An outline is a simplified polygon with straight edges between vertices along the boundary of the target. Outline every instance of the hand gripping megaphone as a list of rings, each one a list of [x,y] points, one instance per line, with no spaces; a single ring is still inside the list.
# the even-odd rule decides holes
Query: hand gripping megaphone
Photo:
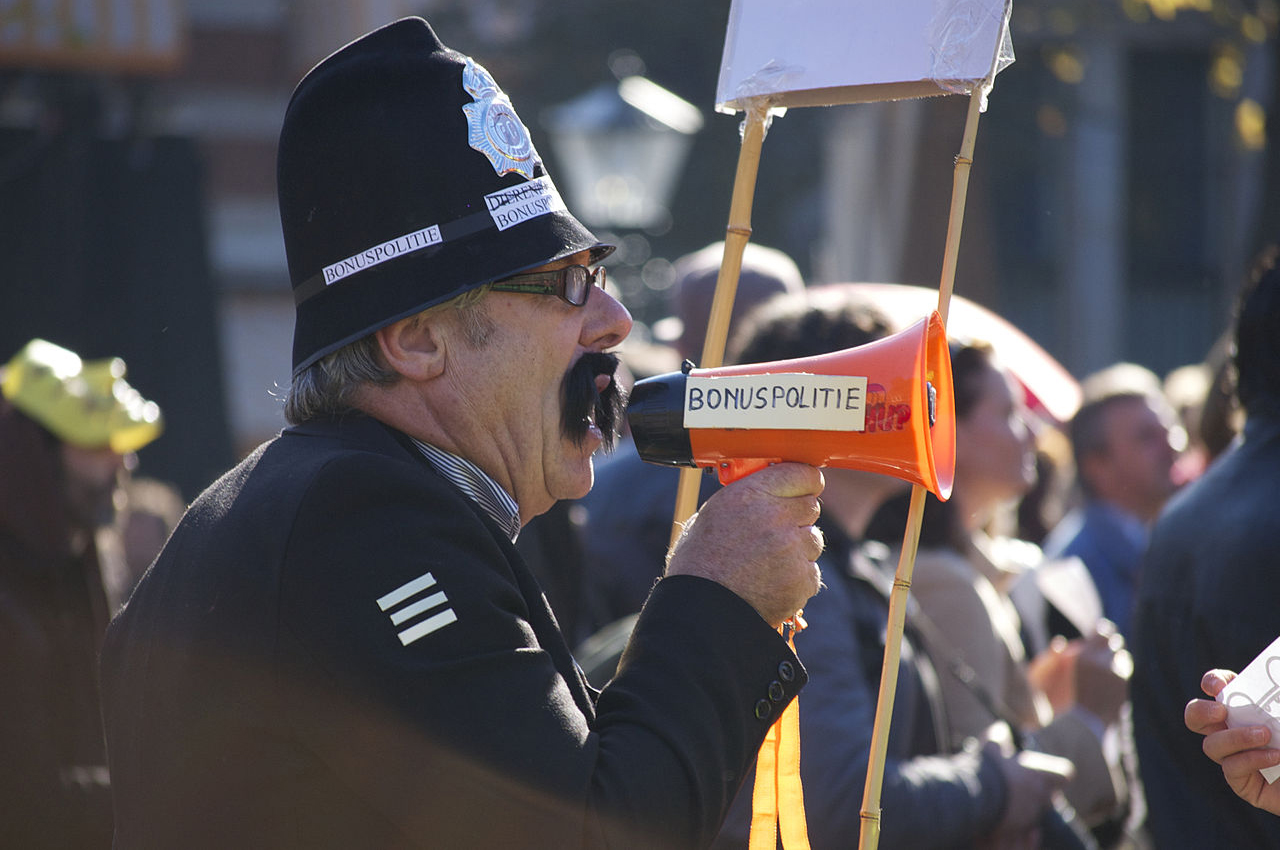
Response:
[[[626,416],[641,459],[663,465],[716,468],[722,483],[729,483],[773,463],[788,461],[882,473],[920,485],[944,500],[951,494],[955,460],[955,415],[950,358],[944,325],[938,312],[904,330],[875,342],[822,355],[755,364],[699,369],[687,361],[682,370],[637,381],[630,395]]]

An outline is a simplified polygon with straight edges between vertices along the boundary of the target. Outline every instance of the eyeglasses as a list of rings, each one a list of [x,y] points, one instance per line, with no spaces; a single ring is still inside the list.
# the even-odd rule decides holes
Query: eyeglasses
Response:
[[[571,265],[557,270],[519,274],[490,284],[489,288],[495,291],[535,294],[554,294],[573,306],[584,306],[593,286],[603,288],[607,279],[604,267],[589,268],[584,265]]]

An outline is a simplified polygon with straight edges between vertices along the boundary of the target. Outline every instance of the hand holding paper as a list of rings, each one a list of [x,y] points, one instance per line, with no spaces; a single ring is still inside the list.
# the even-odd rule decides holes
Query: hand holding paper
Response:
[[[1231,679],[1216,693],[1216,700],[1227,707],[1227,718],[1226,723],[1229,728],[1264,725],[1268,727],[1276,741],[1280,745],[1280,639],[1277,639],[1242,671]],[[1269,784],[1280,778],[1280,765],[1261,772]]]
[[[1189,702],[1184,711],[1184,721],[1189,730],[1206,736],[1203,747],[1207,756],[1222,767],[1224,776],[1235,795],[1258,808],[1280,816],[1280,785],[1265,781],[1262,771],[1280,766],[1280,749],[1269,748],[1273,730],[1266,724],[1230,726],[1229,714],[1233,711],[1220,701],[1196,699]],[[1212,670],[1204,675],[1201,686],[1207,695],[1222,700],[1224,690],[1238,677],[1232,671]],[[1274,644],[1260,657],[1264,664],[1280,647]]]

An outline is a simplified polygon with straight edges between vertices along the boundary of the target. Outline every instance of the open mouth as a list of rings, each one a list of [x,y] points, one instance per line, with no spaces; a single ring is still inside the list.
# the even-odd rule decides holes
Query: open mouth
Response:
[[[612,448],[618,436],[618,429],[625,406],[625,399],[613,377],[619,362],[616,355],[589,351],[576,362],[565,377],[563,397],[564,402],[562,428],[566,437],[576,445],[583,446],[590,436],[598,439],[606,450]]]

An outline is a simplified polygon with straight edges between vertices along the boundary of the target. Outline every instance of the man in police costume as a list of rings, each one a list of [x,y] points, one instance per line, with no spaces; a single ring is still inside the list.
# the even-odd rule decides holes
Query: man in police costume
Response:
[[[196,501],[110,631],[102,660],[105,717],[120,847],[699,846],[711,840],[768,727],[805,681],[805,673],[776,629],[817,590],[819,472],[804,465],[781,464],[723,489],[696,516],[648,602],[617,678],[600,694],[587,687],[531,574],[511,544],[522,524],[563,498],[581,497],[591,486],[591,453],[613,437],[619,405],[608,351],[628,334],[631,317],[605,290],[598,262],[609,251],[567,212],[512,104],[481,65],[443,46],[423,20],[410,17],[371,33],[326,58],[299,83],[285,116],[279,147],[279,200],[295,300],[294,377],[285,411],[292,425],[215,483]]]

